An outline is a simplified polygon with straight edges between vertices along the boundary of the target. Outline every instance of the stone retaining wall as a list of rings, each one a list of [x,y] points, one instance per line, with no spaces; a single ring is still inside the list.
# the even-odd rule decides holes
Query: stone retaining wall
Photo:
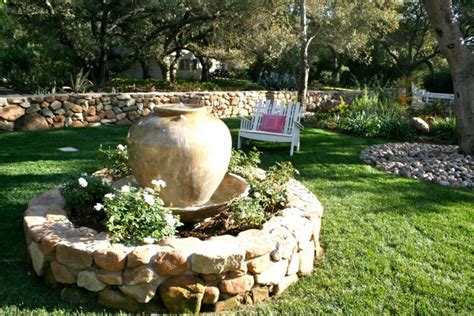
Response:
[[[281,293],[302,276],[313,272],[315,257],[322,252],[319,242],[319,235],[323,210],[319,200],[298,181],[292,180],[287,183],[288,197],[286,208],[265,224],[261,230],[254,229],[241,232],[238,236],[223,235],[203,241],[195,238],[182,238],[164,240],[158,244],[129,247],[119,244],[111,244],[105,233],[99,233],[87,227],[75,228],[68,219],[64,210],[64,202],[57,187],[32,199],[24,215],[24,225],[28,251],[31,257],[34,271],[48,282],[64,286],[62,293],[64,299],[82,304],[97,302],[102,305],[132,312],[163,312],[167,310],[172,313],[228,310],[243,304],[259,302]]]
[[[110,124],[129,124],[152,112],[154,107],[161,104],[174,103],[183,103],[198,104],[206,106],[209,112],[218,117],[241,116],[249,115],[251,110],[259,99],[296,100],[297,92],[246,91],[244,92],[200,92],[178,93],[163,93],[159,92],[147,93],[109,94],[105,93],[95,94],[69,94],[8,96],[0,98],[0,130],[33,130],[51,128],[69,127],[96,126]],[[341,97],[347,102],[351,102],[356,94],[338,91],[308,91],[308,110],[312,111],[318,108],[329,109],[340,103]]]

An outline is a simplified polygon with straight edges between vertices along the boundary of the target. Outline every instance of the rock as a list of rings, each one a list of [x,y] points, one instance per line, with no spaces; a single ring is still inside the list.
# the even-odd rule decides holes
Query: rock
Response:
[[[161,247],[157,245],[146,245],[144,246],[139,246],[135,248],[129,253],[127,261],[127,266],[130,267],[136,267],[141,265],[145,265],[150,263],[151,259],[162,247]],[[172,248],[167,248],[170,249]]]
[[[103,282],[109,285],[122,285],[123,283],[123,276],[121,271],[119,272],[100,270],[97,274],[98,278]]]
[[[256,274],[262,273],[265,270],[271,265],[271,261],[270,256],[268,253],[267,255],[261,256],[248,261],[247,266],[248,270],[253,273]]]
[[[31,105],[26,111],[27,114],[29,114],[37,112],[41,110],[41,108],[40,104],[36,103],[32,104]]]
[[[122,119],[121,119],[117,121],[117,125],[129,125],[133,123],[129,120],[130,119],[124,118]]]
[[[233,296],[235,297],[232,297],[222,301],[218,301],[215,305],[214,310],[216,312],[227,311],[235,309],[241,305],[241,304],[238,297],[237,296]]]
[[[78,271],[77,271],[62,264],[61,264],[55,260],[51,262],[50,266],[55,279],[57,282],[65,284],[74,284],[78,281],[77,280]]]
[[[232,277],[232,275],[226,278],[220,282],[219,287],[220,291],[231,295],[235,295],[242,294],[250,290],[254,284],[254,277],[250,275],[244,275],[236,277]]]
[[[284,277],[274,288],[273,295],[277,296],[284,292],[290,286],[298,281],[298,276],[295,274]]]
[[[204,274],[223,273],[228,271],[237,270],[241,267],[245,256],[245,250],[238,245],[217,241],[206,241],[205,246],[196,251],[191,258],[191,267],[194,272]]]
[[[86,288],[88,290],[93,292],[97,292],[103,290],[106,286],[107,285],[100,280],[95,272],[86,270],[84,271],[80,271],[77,278],[77,285],[80,287]]]
[[[25,114],[25,109],[17,105],[8,105],[4,107],[0,107],[0,118],[10,121],[14,121],[16,120]]]
[[[238,236],[238,242],[245,248],[246,252],[246,258],[247,260],[267,254],[274,250],[276,244],[270,240],[268,235],[266,235],[262,230],[251,229],[253,230],[242,231]]]
[[[410,122],[413,126],[418,132],[426,134],[429,133],[429,128],[430,130],[428,123],[421,118],[419,117],[412,117]]]
[[[269,299],[269,291],[268,287],[255,287],[251,289],[252,298],[254,303],[262,302],[268,299]]]
[[[75,113],[81,113],[83,112],[83,108],[80,105],[74,104],[68,109],[71,111]]]
[[[98,299],[99,304],[110,308],[123,310],[132,313],[137,313],[164,314],[167,312],[165,308],[157,302],[152,301],[146,304],[141,304],[132,298],[118,291],[110,289],[104,289],[103,291],[99,292]]]
[[[42,276],[43,274],[43,269],[45,265],[46,261],[45,257],[40,248],[39,244],[36,242],[31,242],[30,246],[29,247],[29,251],[31,258],[34,270],[38,276]]]
[[[185,272],[188,268],[187,259],[178,249],[173,251],[161,252],[157,253],[156,257],[154,261],[154,266],[160,275],[167,276],[176,276],[181,274]]]
[[[61,240],[58,236],[53,234],[49,234],[49,235],[44,236],[41,241],[41,248],[43,252],[46,256],[52,256],[54,255],[56,251],[56,247],[60,241]]]
[[[80,246],[75,244],[71,244],[59,243],[56,248],[56,255],[57,261],[75,269],[84,269],[92,265],[92,254],[87,251]]]
[[[313,242],[309,242],[304,248],[304,249],[299,252],[299,267],[298,274],[301,275],[307,275],[311,273],[313,271],[314,267],[315,250]]]
[[[126,262],[127,253],[124,249],[124,247],[115,245],[110,247],[106,248],[97,249],[93,255],[95,263],[101,268],[105,270],[112,271],[120,271],[124,269]]]
[[[46,118],[41,115],[37,113],[31,113],[33,114],[29,114],[25,115],[16,121],[15,120],[15,124],[14,129],[18,131],[28,131],[45,129],[49,128],[49,126],[46,120]]]
[[[148,283],[132,285],[123,285],[119,287],[119,290],[133,298],[137,301],[141,303],[148,303],[155,295],[156,291],[162,280],[161,278],[157,278],[157,279]]]
[[[289,275],[298,273],[298,272],[300,269],[300,257],[301,253],[293,253],[289,261],[288,269],[286,274]],[[306,263],[302,265],[303,271],[306,271],[307,269]],[[313,262],[311,262],[311,266],[313,266]],[[314,248],[314,243],[313,245],[313,250]]]
[[[218,301],[220,293],[218,288],[214,286],[206,286],[202,301],[202,304],[214,304]]]
[[[164,278],[159,276],[151,267],[147,266],[139,266],[137,267],[124,270],[124,283],[127,285],[134,285],[138,284],[147,283],[160,279],[160,284]]]
[[[84,125],[81,121],[77,120],[72,122],[71,123],[69,126],[69,127],[76,128],[83,127]]]
[[[199,313],[205,290],[205,286],[201,280],[191,275],[183,275],[170,278],[161,284],[159,291],[161,299],[170,313],[192,313],[194,314]]]
[[[55,102],[52,102],[49,106],[50,109],[54,111],[60,109],[62,107],[62,103],[58,101],[53,101]]]
[[[14,123],[12,122],[7,121],[3,120],[0,120],[0,130],[11,131],[15,130],[14,129]]]
[[[76,305],[90,305],[96,302],[97,295],[88,291],[78,288],[73,287],[69,287],[67,288],[62,289],[61,293],[61,297],[65,302]]]
[[[269,268],[260,274],[255,275],[255,279],[256,283],[263,285],[279,284],[278,283],[285,277],[288,267],[288,260],[282,260],[271,264]]]
[[[48,95],[44,97],[44,101],[49,102],[47,103],[51,103],[55,101],[56,100],[54,96],[50,95]]]

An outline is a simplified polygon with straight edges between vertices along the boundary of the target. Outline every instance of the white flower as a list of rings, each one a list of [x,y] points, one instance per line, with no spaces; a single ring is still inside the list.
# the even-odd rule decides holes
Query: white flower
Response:
[[[155,239],[151,237],[145,237],[143,240],[144,243],[147,244],[153,244],[155,241]]]
[[[110,216],[108,220],[109,222],[113,222],[115,220],[115,216],[113,215],[111,216]]]
[[[153,186],[162,188],[166,187],[166,182],[160,179],[154,179],[156,180],[152,180],[151,183]]]
[[[175,219],[171,214],[167,214],[165,218],[166,221],[169,226],[174,226],[176,223]]]
[[[120,143],[117,147],[118,150],[123,151],[125,150],[125,146],[121,144]]]
[[[105,198],[111,200],[113,200],[115,196],[113,193],[108,193],[104,195]]]
[[[88,183],[86,179],[82,177],[81,176],[78,180],[80,186],[84,188],[88,186]]]
[[[149,194],[144,194],[143,197],[145,202],[151,206],[153,206],[155,202],[155,200],[153,196]]]
[[[110,186],[111,183],[109,179],[105,177],[103,178],[102,179],[102,183],[107,186]]]
[[[81,173],[81,176],[84,177],[88,175],[87,173]]]
[[[127,185],[125,185],[121,187],[120,191],[123,193],[131,192],[130,191],[130,187]]]
[[[104,205],[100,203],[97,203],[94,207],[95,210],[98,211],[102,210],[104,207]]]
[[[258,192],[254,192],[253,195],[254,197],[258,198],[262,195]]]
[[[145,187],[143,191],[147,193],[152,194],[155,192],[152,188],[146,187]]]

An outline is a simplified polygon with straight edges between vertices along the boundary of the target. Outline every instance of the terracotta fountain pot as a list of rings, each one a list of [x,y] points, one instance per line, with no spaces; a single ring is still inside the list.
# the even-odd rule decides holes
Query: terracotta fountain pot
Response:
[[[166,181],[166,186],[161,191],[160,195],[167,205],[181,207],[200,205],[206,203],[216,190],[226,174],[230,158],[232,142],[230,132],[226,125],[220,120],[209,115],[204,107],[199,107],[188,105],[178,105],[174,104],[155,108],[155,113],[137,122],[130,128],[127,138],[128,149],[130,162],[133,172],[141,187],[152,187],[151,180],[160,179]]]

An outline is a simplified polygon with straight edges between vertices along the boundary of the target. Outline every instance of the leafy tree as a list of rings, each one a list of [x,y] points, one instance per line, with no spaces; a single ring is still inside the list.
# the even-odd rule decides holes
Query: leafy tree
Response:
[[[461,153],[474,155],[474,56],[473,46],[474,26],[473,6],[472,2],[465,3],[448,0],[423,0],[423,4],[426,10],[440,48],[441,53],[446,57],[450,68],[453,79],[454,91],[454,109],[459,135],[459,144]]]

